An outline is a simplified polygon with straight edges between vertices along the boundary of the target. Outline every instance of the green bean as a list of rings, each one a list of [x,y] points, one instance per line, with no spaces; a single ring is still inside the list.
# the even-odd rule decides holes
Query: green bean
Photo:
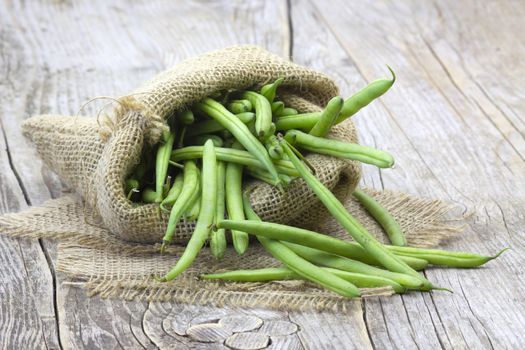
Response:
[[[190,203],[192,203],[188,210],[188,211],[183,214],[185,219],[188,221],[193,221],[197,219],[199,215],[200,211],[201,203],[201,194],[199,191],[199,195]]]
[[[356,297],[360,296],[360,291],[355,285],[329,272],[324,271],[320,268],[312,264],[299,256],[279,241],[265,238],[261,236],[256,237],[263,246],[272,256],[280,261],[291,270],[303,278],[307,279],[337,293],[346,297]],[[253,220],[261,220],[252,209],[248,198],[244,196],[243,202],[245,213],[248,219]]]
[[[218,223],[219,228],[243,230],[245,232],[265,237],[271,239],[276,239],[302,245],[324,251],[333,254],[375,265],[380,265],[380,262],[373,256],[367,253],[358,243],[341,240],[328,235],[295,227],[273,223],[248,220],[240,221],[224,220]],[[416,269],[422,269],[426,267],[426,261],[421,259],[415,259],[407,256],[399,258]]]
[[[278,102],[274,102],[271,104],[272,112],[273,115],[277,115],[281,113],[282,113],[282,111],[285,107],[284,103],[280,101],[276,101]]]
[[[391,68],[387,66],[392,75],[392,79],[380,79],[372,82],[362,89],[346,100],[342,108],[339,116],[336,122],[336,124],[340,123],[357,112],[364,107],[388,91],[394,83],[396,79],[395,74]]]
[[[339,224],[343,226],[348,233],[371,255],[375,257],[384,267],[393,272],[398,272],[408,274],[418,278],[429,288],[434,288],[428,280],[416,271],[410,267],[398,257],[391,253],[354,218],[348,212],[341,202],[336,198],[334,194],[319,181],[297,157],[285,141],[282,145],[285,152],[290,160],[299,172],[301,176]]]
[[[200,278],[205,279],[218,279],[230,281],[245,282],[260,282],[280,280],[292,280],[305,279],[287,267],[274,267],[259,269],[229,271],[220,273],[206,274],[201,275]],[[392,280],[382,277],[344,271],[328,268],[319,268],[322,273],[328,274],[330,273],[338,277],[351,283],[356,287],[363,288],[372,288],[390,286],[397,293],[403,293],[407,290],[402,285]]]
[[[245,173],[256,179],[260,180],[274,186],[276,185],[275,180],[271,177],[269,173],[264,170],[257,168],[251,167],[250,167],[245,168]],[[286,183],[282,185],[286,186]]]
[[[255,113],[251,112],[245,112],[241,113],[235,114],[237,118],[238,118],[245,124],[247,124],[253,121],[255,121]]]
[[[217,222],[224,220],[225,208],[225,191],[226,169],[226,162],[219,161],[217,165],[217,195],[216,212],[214,224],[214,228],[212,230],[210,240],[210,249],[213,256],[219,259],[223,257],[226,250],[226,246],[227,244],[225,236],[225,229],[221,229],[217,228]]]
[[[277,88],[284,82],[284,78],[280,77],[282,78],[278,78],[275,82],[265,85],[261,88],[260,93],[262,95],[271,103],[274,101],[276,94]]]
[[[195,145],[200,146],[204,145],[207,140],[209,139],[213,142],[215,147],[222,147],[224,143],[222,138],[216,135],[210,134],[200,134],[202,135],[197,135],[188,140],[187,139],[186,145]]]
[[[387,152],[370,147],[345,142],[337,140],[318,137],[310,135],[298,130],[291,130],[286,133],[285,138],[288,142],[305,150],[321,154],[331,155],[335,157],[356,160],[365,163],[374,165],[381,168],[387,168],[393,166],[394,162],[394,158]]]
[[[428,260],[429,264],[453,267],[468,268],[480,266],[498,257],[509,248],[505,248],[500,251],[494,256],[483,256],[478,254],[465,252],[440,250],[436,249],[429,249],[409,247],[385,246],[392,252],[399,256],[413,257]]]
[[[242,182],[243,166],[235,163],[228,163],[226,166],[225,191],[226,206],[228,215],[229,218],[235,220],[245,220],[243,205],[242,204]],[[244,254],[249,245],[249,238],[247,233],[239,230],[231,230],[233,245],[236,252],[240,255]],[[242,146],[236,141],[232,146],[233,149],[242,149]]]
[[[161,203],[163,198],[163,187],[166,179],[169,163],[170,157],[175,139],[175,133],[170,133],[163,136],[166,141],[162,144],[159,145],[156,156],[156,165],[155,172],[156,180],[155,185],[157,194],[155,200],[156,203]]]
[[[270,130],[272,121],[272,115],[270,102],[263,95],[250,91],[245,91],[242,96],[246,99],[250,101],[254,107],[256,115],[255,119],[255,123],[256,135],[262,140],[264,140],[272,134]]]
[[[216,209],[217,195],[217,162],[213,144],[210,139],[204,146],[205,150],[202,165],[202,188],[205,189],[202,193],[201,208],[195,229],[182,255],[178,260],[176,264],[160,281],[169,281],[175,278],[192,264],[208,238],[214,219]]]
[[[194,161],[189,160],[184,163],[184,170],[182,191],[173,205],[170,214],[166,231],[161,248],[161,252],[164,251],[164,248],[171,243],[174,234],[176,230],[176,227],[184,213],[190,209],[194,202],[200,195],[200,188],[199,173],[196,165]]]
[[[231,149],[232,148],[222,148],[216,147],[216,152],[218,160],[227,162],[231,162],[247,166],[255,167],[261,169],[267,169],[260,161],[247,151]],[[172,151],[171,161],[178,161],[192,159],[202,158],[203,154],[203,146],[189,146]],[[281,159],[279,160],[273,160],[274,165],[278,172],[284,174],[292,176],[298,176],[299,174],[290,161]],[[274,178],[272,174],[272,178]]]
[[[190,110],[185,110],[177,116],[177,118],[182,124],[186,125],[193,124],[195,120],[195,117],[192,111]]]
[[[312,128],[309,133],[310,135],[318,137],[324,138],[331,128],[335,123],[336,119],[340,112],[343,105],[344,101],[341,97],[333,97],[327,104],[325,108],[321,114],[316,124]]]
[[[280,280],[287,280],[298,279],[301,277],[286,267],[273,267],[271,268],[239,270],[207,274],[203,274],[198,277],[204,279],[217,279],[229,281],[244,282],[262,282]]]
[[[128,178],[125,182],[125,193],[128,193],[141,187],[138,180],[134,178]]]
[[[247,112],[251,112],[253,108],[252,104],[249,100],[245,99],[241,100],[234,100],[229,103],[227,109],[231,112],[235,114],[237,114]]]
[[[267,183],[275,186],[275,183],[273,179],[268,172],[262,169],[253,167],[245,167],[245,173],[257,179]],[[283,174],[279,174],[279,178],[280,178],[282,183],[285,187],[289,186],[289,185],[293,179],[293,178],[287,175]]]
[[[385,277],[378,276],[360,273],[351,272],[343,271],[337,269],[327,268],[321,268],[325,271],[333,274],[358,286],[356,287],[363,288],[392,287],[395,293],[401,294],[406,292],[407,288],[403,286],[397,282]]]
[[[395,75],[389,66],[388,68],[392,74],[392,79],[389,80],[385,79],[376,80],[349,98],[345,100],[342,108],[335,122],[337,125],[356,113],[371,102],[385,93],[392,86],[395,81]],[[321,114],[320,112],[313,112],[311,113],[307,113],[288,116],[281,116],[277,118],[276,125],[278,130],[300,129],[308,132],[318,121]]]
[[[166,205],[173,206],[173,205],[180,194],[182,190],[183,182],[183,174],[181,173],[176,176],[173,185],[170,189],[167,195],[160,204],[161,209],[163,210],[167,210],[165,207]]]
[[[311,112],[313,113],[308,113],[293,115],[277,117],[275,122],[277,130],[285,130],[299,129],[304,131],[309,132],[313,126],[317,123],[321,114],[320,112]]]
[[[142,192],[142,201],[145,203],[155,203],[155,202],[157,195],[156,191],[151,188],[147,187],[149,188],[145,188]]]
[[[163,186],[163,198],[165,198],[167,194],[168,194],[171,187],[171,176],[169,175],[167,175],[166,180]],[[169,166],[169,162],[168,160],[168,164]]]
[[[298,113],[297,109],[286,107],[279,112],[277,112],[275,113],[276,117],[281,117],[297,115]]]
[[[224,129],[223,125],[216,120],[207,120],[200,122],[196,123],[186,132],[186,136],[189,137],[204,134],[216,133]],[[241,113],[236,115],[236,116],[241,122],[246,124],[255,119],[255,113]]]
[[[261,162],[276,181],[280,184],[277,171],[264,147],[250,132],[246,125],[245,125],[236,117],[228,111],[219,103],[209,98],[205,98],[202,102],[197,104],[195,107],[204,112],[217,121],[232,133],[237,140],[242,144],[245,149]],[[265,98],[261,96],[263,98],[257,98],[257,101],[263,101],[268,102]],[[263,112],[259,106],[260,113],[265,113],[263,109]],[[270,127],[271,125],[271,112],[270,114]],[[257,113],[257,104],[255,104],[256,111]],[[256,123],[257,121],[257,114],[256,116]]]
[[[300,245],[287,242],[281,242],[291,249],[297,254],[314,264],[340,270],[345,271],[370,275],[386,278],[394,281],[409,289],[423,290],[424,287],[419,279],[402,273],[393,272],[372,266],[359,261],[335,255],[311,248]]]
[[[382,227],[389,238],[392,245],[399,246],[407,246],[407,242],[406,237],[401,227],[391,214],[372,197],[366,193],[358,189],[354,189],[353,195],[370,214]]]

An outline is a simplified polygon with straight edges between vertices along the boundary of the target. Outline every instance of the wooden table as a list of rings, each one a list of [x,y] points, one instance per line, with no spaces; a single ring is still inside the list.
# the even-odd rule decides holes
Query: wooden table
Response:
[[[63,189],[57,177],[38,160],[30,144],[20,135],[20,121],[36,113],[75,114],[84,101],[99,95],[118,96],[126,93],[149,77],[186,57],[238,43],[253,43],[333,76],[340,85],[344,97],[376,78],[389,75],[384,64],[393,66],[399,78],[391,92],[355,116],[362,143],[390,150],[398,160],[395,169],[382,171],[365,165],[363,185],[391,189],[454,202],[473,214],[464,234],[449,247],[490,254],[508,245],[514,249],[485,267],[473,270],[429,269],[426,274],[435,284],[453,289],[455,293],[412,293],[402,296],[374,298],[355,303],[359,318],[346,313],[293,312],[188,306],[175,303],[127,302],[86,297],[81,289],[64,283],[64,276],[55,273],[55,244],[50,241],[27,241],[0,237],[0,347],[5,349],[54,348],[225,348],[220,344],[197,343],[183,335],[192,319],[194,323],[220,319],[227,315],[254,315],[261,319],[272,338],[271,349],[302,349],[397,348],[401,349],[468,348],[519,349],[525,345],[525,299],[524,295],[525,215],[525,39],[523,31],[524,1],[343,1],[165,1],[54,1],[1,1],[0,16],[0,212],[18,211],[62,194]],[[256,338],[248,333],[239,344],[253,345]],[[94,114],[100,104],[87,106],[84,112]]]

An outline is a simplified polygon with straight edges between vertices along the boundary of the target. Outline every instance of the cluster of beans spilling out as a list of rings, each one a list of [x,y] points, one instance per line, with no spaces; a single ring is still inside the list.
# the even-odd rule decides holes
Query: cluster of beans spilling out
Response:
[[[126,181],[126,192],[130,200],[140,203],[157,203],[161,209],[170,213],[168,226],[161,247],[161,252],[172,241],[178,222],[183,218],[196,221],[196,227],[182,255],[173,268],[160,281],[171,281],[190,266],[208,240],[212,255],[219,259],[224,255],[227,246],[226,230],[230,230],[234,248],[240,256],[249,248],[249,235],[255,235],[257,239],[270,254],[282,263],[282,267],[252,270],[241,270],[201,275],[201,278],[251,282],[290,279],[305,279],[346,297],[360,296],[360,288],[390,286],[398,294],[410,289],[428,291],[437,288],[418,271],[429,265],[461,267],[474,267],[482,265],[500,254],[493,257],[470,253],[408,247],[403,232],[393,217],[370,196],[357,189],[353,194],[383,228],[390,239],[391,245],[381,244],[347,211],[339,200],[318,180],[301,152],[311,152],[360,161],[383,168],[391,167],[395,161],[389,153],[373,148],[325,138],[332,126],[340,123],[383,94],[394,84],[395,77],[375,81],[346,100],[336,96],[330,100],[322,112],[301,114],[276,99],[277,87],[283,82],[282,78],[262,87],[260,91],[233,92],[211,98],[206,98],[170,120],[171,131],[165,133],[155,152],[150,156],[145,154],[142,161]],[[242,184],[246,177],[253,177],[271,184],[284,191],[291,181],[301,176],[336,220],[353,238],[354,242],[344,241],[324,234],[290,226],[262,221],[252,209],[247,196],[242,190]]]

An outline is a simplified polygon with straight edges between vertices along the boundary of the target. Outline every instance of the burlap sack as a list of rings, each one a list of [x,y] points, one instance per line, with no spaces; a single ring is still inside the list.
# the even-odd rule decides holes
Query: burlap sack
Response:
[[[160,242],[166,228],[168,215],[158,210],[158,206],[153,204],[137,206],[126,198],[124,191],[124,180],[139,162],[143,147],[157,143],[167,118],[207,96],[212,96],[225,91],[254,88],[283,76],[285,81],[277,94],[288,105],[304,112],[318,111],[332,97],[339,93],[333,81],[322,74],[292,63],[255,46],[237,46],[213,52],[184,61],[173,68],[161,73],[125,98],[120,99],[119,105],[112,116],[99,121],[94,118],[44,115],[31,118],[23,123],[23,133],[34,142],[39,154],[47,165],[57,173],[62,180],[83,196],[109,230],[127,241],[150,243]],[[259,181],[254,181],[251,201],[254,208],[264,220],[282,223],[289,223],[317,202],[313,193],[302,180],[298,179],[283,194],[272,186]],[[327,187],[334,190],[340,182],[342,190],[335,191],[343,196],[355,188],[360,176],[359,163],[318,155],[309,155],[308,159],[316,170],[316,175]],[[351,142],[357,142],[355,128],[350,120],[334,128],[331,136]],[[193,231],[194,222],[180,221],[174,241],[180,243],[186,242]]]
[[[23,126],[24,133],[31,138],[45,163],[80,195],[65,196],[23,212],[0,216],[0,233],[15,237],[56,239],[59,243],[57,270],[66,274],[66,283],[83,286],[90,294],[136,300],[168,301],[248,307],[267,307],[283,309],[311,308],[316,309],[341,309],[356,300],[344,298],[309,283],[300,281],[287,281],[267,283],[229,283],[199,280],[198,274],[224,270],[270,267],[280,264],[253,242],[245,256],[239,257],[229,248],[225,258],[219,261],[210,256],[209,249],[204,249],[191,267],[175,280],[168,283],[157,283],[151,276],[164,274],[175,263],[184,249],[180,246],[171,246],[163,256],[157,252],[167,219],[152,205],[135,207],[124,197],[123,180],[138,161],[143,147],[157,141],[165,119],[172,113],[214,92],[260,85],[281,76],[285,77],[285,88],[279,91],[279,98],[303,112],[318,110],[331,96],[337,95],[337,89],[331,80],[320,74],[298,66],[253,46],[241,46],[211,53],[184,62],[147,83],[130,97],[122,99],[114,116],[98,123],[95,118],[58,116],[41,116],[28,119]],[[302,181],[298,178],[283,196],[268,185],[257,182],[251,200],[257,212],[266,220],[306,227],[345,239],[349,237],[318,202]],[[456,224],[446,219],[445,214],[452,208],[443,202],[426,200],[398,193],[369,191],[400,223],[411,246],[434,247],[459,231]],[[385,239],[381,229],[348,193],[356,186],[360,172],[359,164],[311,154],[308,159],[316,168],[317,176],[343,200],[347,209],[380,240]],[[355,129],[350,121],[333,129],[331,136],[350,141],[356,141]],[[192,223],[180,222],[176,242],[185,242],[192,231]],[[391,293],[390,289],[365,290],[365,295],[381,295]]]

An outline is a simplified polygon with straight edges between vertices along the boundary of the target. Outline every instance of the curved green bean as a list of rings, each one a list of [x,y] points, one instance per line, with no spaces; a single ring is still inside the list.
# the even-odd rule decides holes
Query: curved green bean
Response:
[[[176,177],[172,186],[169,191],[167,195],[160,204],[161,209],[167,211],[165,207],[166,205],[173,206],[173,205],[180,194],[182,190],[184,177],[182,173],[179,173]]]
[[[388,91],[394,83],[396,79],[394,71],[388,66],[387,67],[392,75],[392,79],[380,79],[372,82],[346,100],[345,101],[338,118],[336,124],[340,123],[357,112],[364,107]]]
[[[277,240],[269,239],[261,236],[257,236],[258,240],[271,255],[280,261],[287,267],[301,277],[316,283],[326,288],[346,297],[356,297],[360,296],[360,291],[355,285],[331,273],[325,271],[297,255],[293,251]],[[252,209],[248,198],[244,196],[243,203],[246,217],[251,220],[261,220]]]
[[[189,267],[193,262],[204,245],[209,236],[211,228],[213,224],[216,209],[217,183],[217,161],[214,149],[213,143],[210,139],[204,146],[205,150],[203,159],[202,170],[202,188],[207,190],[202,191],[201,208],[195,229],[182,255],[178,260],[176,264],[160,281],[169,281],[174,279]]]
[[[358,243],[341,240],[331,236],[300,228],[268,222],[262,222],[251,220],[238,221],[230,220],[224,220],[218,223],[219,228],[242,230],[251,234],[262,236],[267,238],[290,242],[313,248],[337,255],[375,265],[380,265],[380,262],[373,256],[367,253]],[[426,267],[427,261],[406,256],[399,258],[410,266],[419,270]]]
[[[182,191],[173,205],[172,209],[171,209],[166,231],[161,248],[161,252],[164,251],[164,248],[171,243],[174,234],[176,230],[176,227],[183,214],[191,208],[196,198],[198,198],[200,189],[199,174],[197,167],[194,161],[189,160],[184,163],[184,170]]]
[[[369,265],[359,261],[335,255],[316,249],[297,244],[286,242],[281,242],[291,249],[297,254],[316,265],[323,266],[344,271],[376,276],[386,278],[394,281],[409,289],[425,290],[424,286],[418,278],[401,273],[393,272]]]
[[[218,147],[215,149],[218,160],[222,161],[235,163],[265,170],[268,170],[260,161],[247,151],[239,150],[228,148],[220,148]],[[203,154],[203,146],[189,146],[172,151],[171,160],[175,162],[185,160],[202,158]],[[291,162],[287,160],[280,159],[278,160],[273,160],[274,167],[277,169],[278,173],[294,176],[298,176],[299,174]],[[275,179],[271,174],[270,176]]]
[[[219,259],[223,257],[225,253],[227,244],[225,234],[225,229],[217,228],[217,222],[224,220],[225,208],[225,191],[226,169],[226,163],[218,160],[217,169],[217,193],[216,214],[214,220],[214,226],[211,233],[210,242],[210,249],[213,256]]]
[[[226,206],[228,215],[229,218],[235,220],[245,220],[243,205],[242,190],[242,184],[243,166],[235,163],[228,163],[226,166],[225,191]],[[244,254],[249,245],[249,238],[247,233],[239,230],[231,230],[233,244],[234,248],[239,255]],[[232,146],[233,149],[242,149],[242,147],[237,141]]]
[[[277,171],[266,151],[265,147],[252,135],[246,125],[241,122],[238,118],[227,110],[219,103],[210,98],[206,98],[195,106],[200,110],[216,120],[233,134],[236,139],[242,144],[244,148],[262,163],[279,185],[280,183]],[[263,101],[268,104],[268,102],[265,98],[261,96],[263,98],[257,98],[257,101]],[[271,125],[271,112],[270,115],[270,123],[269,128]],[[257,108],[257,104],[255,104],[255,108]],[[256,116],[256,123],[257,121],[257,114]],[[265,113],[263,110],[261,113]]]
[[[251,91],[247,91],[242,94],[242,97],[250,101],[254,107],[256,116],[255,119],[255,123],[256,135],[262,140],[264,140],[272,134],[271,132],[272,116],[271,105],[267,98],[262,95]]]
[[[235,100],[231,101],[228,105],[228,110],[235,114],[238,114],[246,112],[251,112],[253,108],[252,104],[249,100],[245,99],[241,99],[243,100]]]
[[[312,128],[309,133],[310,135],[318,137],[324,138],[334,124],[340,112],[343,105],[344,101],[341,97],[338,96],[331,99],[327,104],[325,108],[321,114],[316,124]]]
[[[295,145],[305,150],[316,153],[329,155],[331,156],[359,161],[363,163],[374,165],[381,168],[388,168],[393,166],[394,162],[392,155],[387,152],[370,147],[341,141],[333,139],[328,139],[310,135],[298,130],[290,130],[286,133],[285,138],[290,144]]]
[[[284,82],[284,78],[281,77],[272,83],[265,85],[261,88],[260,93],[262,95],[271,103],[274,101],[276,94],[277,88]]]
[[[399,246],[407,246],[407,242],[406,237],[401,227],[391,214],[372,197],[366,193],[356,188],[352,194],[379,224],[382,227],[389,238],[392,245]]]
[[[371,83],[346,100],[334,124],[338,124],[350,117],[374,100],[384,94],[394,83],[396,78],[392,69],[389,66],[388,68],[392,74],[392,79],[383,79],[377,80]],[[276,126],[278,130],[283,130],[300,129],[308,132],[318,121],[321,114],[320,112],[311,112],[313,113],[308,113],[277,117]]]

